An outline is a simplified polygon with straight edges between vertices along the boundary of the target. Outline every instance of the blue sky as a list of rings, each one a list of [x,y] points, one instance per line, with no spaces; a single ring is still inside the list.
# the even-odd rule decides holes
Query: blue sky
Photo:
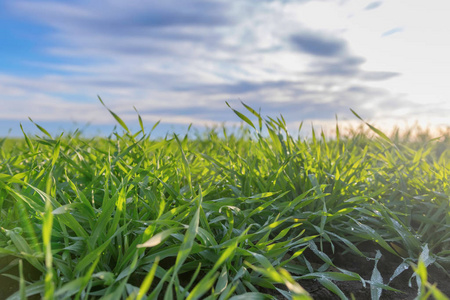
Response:
[[[20,134],[20,122],[32,133],[34,129],[28,117],[55,133],[90,124],[86,132],[109,134],[115,121],[96,99],[98,94],[110,108],[137,129],[136,114],[133,107],[138,109],[148,127],[161,119],[164,131],[187,127],[191,123],[198,126],[238,122],[237,118],[225,104],[225,100],[240,110],[240,100],[272,117],[282,114],[293,129],[301,121],[325,128],[334,128],[336,113],[342,124],[358,124],[349,109],[353,109],[366,119],[384,126],[412,124],[416,122],[425,126],[450,126],[450,102],[450,58],[450,20],[450,3],[445,0],[402,0],[380,1],[348,0],[297,0],[232,1],[210,0],[120,1],[116,0],[84,1],[0,0],[0,136]]]

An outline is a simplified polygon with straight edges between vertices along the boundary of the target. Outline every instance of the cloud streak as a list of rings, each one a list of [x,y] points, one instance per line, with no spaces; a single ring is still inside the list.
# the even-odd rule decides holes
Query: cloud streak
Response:
[[[387,31],[386,30],[383,34],[382,32],[382,37],[384,37],[392,35],[403,31],[404,29],[401,27],[396,27],[391,29]]]
[[[347,46],[345,41],[331,36],[325,36],[320,33],[306,32],[301,32],[303,33],[298,33],[291,36],[291,42],[294,48],[311,55],[323,57],[332,57],[339,56],[346,52],[346,48]]]
[[[365,10],[372,10],[377,8],[381,6],[382,5],[382,1],[376,1],[369,3],[365,8]]]

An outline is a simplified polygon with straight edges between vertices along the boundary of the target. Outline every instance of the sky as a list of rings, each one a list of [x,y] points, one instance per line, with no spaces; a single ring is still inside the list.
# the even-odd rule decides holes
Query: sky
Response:
[[[391,0],[387,1],[343,0],[209,0],[121,1],[117,0],[87,1],[0,0],[0,136],[20,136],[20,123],[30,134],[38,131],[29,118],[55,134],[80,128],[87,134],[110,134],[116,122],[98,100],[97,95],[132,128],[138,131],[136,108],[149,129],[161,119],[160,129],[168,131],[188,127],[191,123],[197,127],[239,123],[239,119],[226,105],[225,100],[234,108],[244,112],[240,100],[269,117],[283,116],[293,129],[301,122],[327,129],[335,126],[337,117],[341,126],[359,124],[351,109],[368,121],[384,127],[421,125],[433,128],[450,126],[450,17],[450,0]]]

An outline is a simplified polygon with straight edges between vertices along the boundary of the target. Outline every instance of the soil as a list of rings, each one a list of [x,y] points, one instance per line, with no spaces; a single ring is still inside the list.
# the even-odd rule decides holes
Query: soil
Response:
[[[333,255],[330,245],[324,246],[324,252],[332,258],[335,265],[340,268],[357,273],[363,278],[367,280],[371,279],[375,261],[352,253],[344,253],[343,249],[336,247]],[[374,258],[378,249],[382,254],[377,267],[383,278],[383,283],[387,284],[390,278],[398,266],[402,263],[402,259],[395,255],[383,249],[375,243],[368,242],[359,245],[358,249],[368,257]],[[391,300],[411,300],[416,298],[418,290],[415,278],[411,279],[411,288],[409,284],[413,272],[410,266],[409,268],[392,280],[388,286],[404,292],[402,293],[387,290],[383,290],[380,299]],[[364,288],[361,282],[357,281],[333,281],[343,292],[350,299],[361,299],[371,299],[371,291],[369,283]],[[434,266],[427,267],[429,282],[437,285],[441,292],[450,297],[450,278],[448,274]],[[309,292],[314,299],[341,299],[324,287],[316,280],[300,280],[299,282],[302,287]],[[304,252],[306,257],[311,263],[324,264],[315,254],[309,250]]]
[[[20,277],[19,270],[18,258],[14,256],[5,256],[0,258],[0,270],[4,271],[0,276],[0,300],[6,299],[11,295],[19,290],[19,284],[18,280],[2,275],[6,274],[14,276],[18,278]],[[25,281],[33,282],[39,280],[42,273],[36,269],[30,264],[27,261],[23,260],[23,272]],[[27,299],[40,299],[40,297],[36,295],[35,297],[30,297]]]
[[[365,258],[352,253],[346,252],[337,246],[333,254],[330,245],[324,244],[324,252],[331,258],[337,267],[358,273],[362,278],[370,280],[374,266],[374,260]],[[383,249],[376,244],[371,242],[366,242],[358,245],[358,249],[370,258],[374,258],[378,249],[383,254],[378,262],[377,267],[383,278],[383,282],[386,283],[402,261],[399,257],[388,252]],[[389,285],[394,288],[403,291],[403,293],[385,290],[382,290],[381,299],[388,300],[392,299],[399,300],[411,300],[417,298],[417,287],[415,279],[411,280],[411,287],[408,285],[413,271],[409,268],[394,279]],[[361,282],[357,281],[333,281],[343,292],[350,299],[371,299],[370,285],[363,286]],[[316,279],[298,281],[302,287],[309,292],[314,299],[340,299],[339,297],[321,285]],[[443,271],[433,266],[427,268],[428,274],[428,279],[430,283],[435,283],[442,293],[450,297],[450,276]],[[2,275],[0,275],[0,300],[5,299],[10,295],[19,290],[19,285],[18,281]],[[10,256],[0,257],[0,270],[4,269],[4,273],[19,276],[18,262],[17,258]],[[24,260],[24,275],[26,280],[32,282],[38,280],[41,274],[28,263]],[[324,262],[319,258],[310,250],[305,250],[304,255],[313,266],[320,266]],[[273,295],[278,299],[286,299],[275,291],[262,288],[262,292]],[[37,296],[29,299],[40,299]],[[283,285],[278,288],[285,289]],[[173,262],[166,261],[169,265]]]

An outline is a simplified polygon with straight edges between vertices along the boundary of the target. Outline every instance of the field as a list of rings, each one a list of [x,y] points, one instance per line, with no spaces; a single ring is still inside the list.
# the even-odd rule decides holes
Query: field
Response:
[[[0,299],[219,299],[447,299],[450,294],[450,182],[450,136],[446,134],[435,140],[428,133],[387,135],[361,120],[362,127],[344,135],[336,128],[336,137],[331,139],[313,131],[309,139],[291,135],[282,117],[263,117],[245,104],[241,111],[232,109],[244,124],[240,129],[213,128],[203,133],[190,132],[180,136],[169,134],[164,138],[153,138],[139,116],[141,130],[133,134],[119,116],[110,111],[120,127],[108,137],[87,139],[78,132],[53,136],[37,124],[43,135],[19,139],[5,138],[0,141]]]

